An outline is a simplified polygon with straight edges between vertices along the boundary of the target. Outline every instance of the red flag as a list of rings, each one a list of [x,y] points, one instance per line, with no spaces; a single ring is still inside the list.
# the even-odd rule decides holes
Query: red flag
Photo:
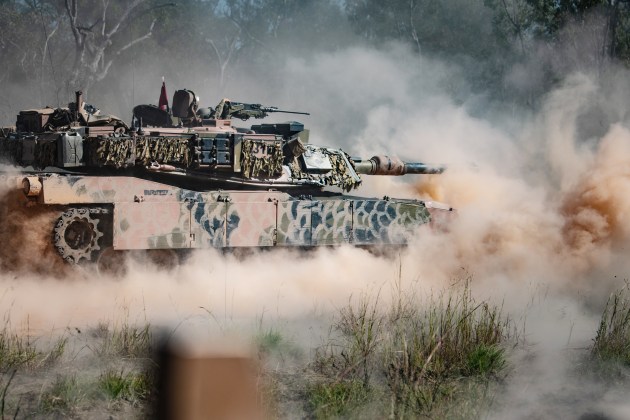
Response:
[[[168,111],[169,110],[168,101],[165,84],[164,80],[163,79],[163,84],[161,90],[158,107],[164,111]]]

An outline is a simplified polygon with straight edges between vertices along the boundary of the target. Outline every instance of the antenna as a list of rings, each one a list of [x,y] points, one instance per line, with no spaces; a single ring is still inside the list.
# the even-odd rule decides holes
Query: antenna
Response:
[[[131,106],[133,109],[133,107],[135,103],[135,54],[131,53],[132,69],[132,97]],[[130,39],[133,43],[134,35],[134,25],[132,22],[130,25]]]

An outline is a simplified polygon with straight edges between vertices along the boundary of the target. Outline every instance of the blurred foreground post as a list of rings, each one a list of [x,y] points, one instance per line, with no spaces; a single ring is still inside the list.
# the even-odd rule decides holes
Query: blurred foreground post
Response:
[[[255,364],[246,352],[224,349],[220,351],[195,346],[167,345],[161,350],[158,361],[160,366],[159,399],[157,407],[157,418],[165,420],[231,419],[263,419],[261,411],[257,405],[256,373]]]

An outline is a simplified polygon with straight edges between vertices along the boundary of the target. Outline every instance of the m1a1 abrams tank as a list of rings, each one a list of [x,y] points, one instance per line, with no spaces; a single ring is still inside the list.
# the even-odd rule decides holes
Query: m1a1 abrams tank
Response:
[[[51,243],[66,261],[73,264],[108,261],[114,250],[180,250],[196,248],[282,247],[309,247],[351,244],[364,246],[404,244],[419,226],[431,223],[436,214],[450,212],[449,208],[429,202],[388,198],[364,198],[345,194],[361,185],[361,175],[436,174],[444,169],[383,156],[364,159],[353,158],[341,150],[309,143],[308,132],[301,123],[293,121],[279,124],[259,124],[241,129],[233,125],[235,119],[261,118],[272,112],[296,112],[223,100],[215,109],[199,108],[193,91],[175,91],[172,108],[143,105],[135,107],[131,128],[115,117],[99,117],[84,103],[80,92],[66,110],[35,110],[19,113],[15,130],[5,130],[0,142],[0,159],[23,168],[19,175],[11,174],[8,181],[22,190],[30,206],[48,206],[59,214],[51,227]],[[50,115],[65,115],[61,123]]]

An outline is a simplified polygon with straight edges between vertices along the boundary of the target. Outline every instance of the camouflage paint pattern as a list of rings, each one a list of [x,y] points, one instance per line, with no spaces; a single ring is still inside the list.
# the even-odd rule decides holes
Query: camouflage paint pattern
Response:
[[[114,249],[156,249],[336,245],[347,243],[362,245],[387,244],[404,244],[418,227],[431,221],[431,214],[423,202],[411,200],[378,200],[339,195],[308,199],[298,199],[285,192],[275,191],[218,191],[198,192],[138,178],[54,175],[41,178],[42,192],[38,198],[39,203],[73,206],[89,205],[113,207],[113,226],[111,234]]]

